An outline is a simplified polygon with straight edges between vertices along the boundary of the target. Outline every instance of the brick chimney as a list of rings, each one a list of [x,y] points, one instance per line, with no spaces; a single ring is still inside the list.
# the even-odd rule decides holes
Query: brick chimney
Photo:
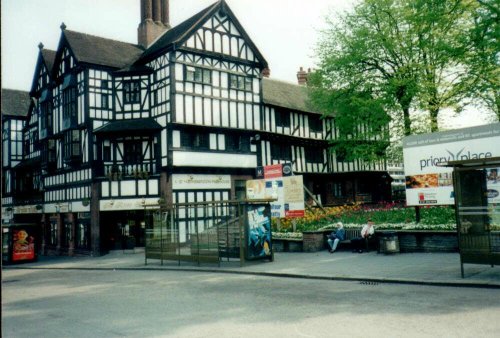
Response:
[[[266,78],[269,78],[270,76],[270,74],[271,72],[269,68],[264,68],[262,71],[262,76]]]
[[[150,46],[153,42],[170,28],[169,19],[169,0],[141,0],[141,22],[138,28],[138,44],[146,48]]]
[[[300,85],[306,85],[308,81],[308,76],[311,71],[310,67],[307,72],[302,68],[304,67],[300,67],[300,69],[297,73],[297,78],[299,86]]]

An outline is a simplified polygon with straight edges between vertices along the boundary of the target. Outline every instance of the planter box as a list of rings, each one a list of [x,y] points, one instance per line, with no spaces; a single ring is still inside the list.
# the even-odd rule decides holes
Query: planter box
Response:
[[[303,232],[303,251],[306,252],[315,252],[320,251],[324,249],[326,245],[326,241],[325,232],[323,231],[306,231],[308,232]]]
[[[303,241],[300,239],[277,239],[273,238],[273,243],[272,247],[274,252],[302,252],[303,250]]]
[[[454,231],[449,231],[407,230],[398,230],[399,244],[401,252],[458,252],[458,244],[457,233]]]

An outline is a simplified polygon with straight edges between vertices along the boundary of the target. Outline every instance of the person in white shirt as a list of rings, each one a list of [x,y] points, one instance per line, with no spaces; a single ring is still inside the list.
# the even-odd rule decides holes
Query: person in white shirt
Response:
[[[374,224],[373,222],[370,218],[367,222],[363,227],[361,231],[361,236],[356,238],[351,239],[352,246],[353,248],[353,252],[355,252],[362,253],[366,247],[366,240],[371,236],[374,234]]]

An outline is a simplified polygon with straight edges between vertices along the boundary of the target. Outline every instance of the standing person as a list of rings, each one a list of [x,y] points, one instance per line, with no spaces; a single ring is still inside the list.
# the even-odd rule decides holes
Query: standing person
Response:
[[[353,248],[353,252],[355,252],[362,253],[365,246],[366,240],[368,238],[374,234],[374,224],[373,222],[370,218],[365,225],[363,227],[361,231],[361,235],[362,236],[351,239],[351,241]]]
[[[339,242],[344,240],[345,238],[345,230],[341,221],[336,224],[337,230],[332,232],[328,237],[327,241],[330,248],[328,252],[333,253],[336,249]]]

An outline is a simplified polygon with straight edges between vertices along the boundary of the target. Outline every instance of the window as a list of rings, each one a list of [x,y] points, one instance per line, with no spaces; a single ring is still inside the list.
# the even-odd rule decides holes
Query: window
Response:
[[[323,126],[322,121],[319,116],[310,116],[308,117],[309,123],[309,127],[311,132],[322,132],[323,130]]]
[[[275,112],[275,116],[276,126],[281,127],[290,127],[291,123],[290,118],[290,114],[289,112],[284,110],[276,109]]]
[[[273,160],[280,160],[291,161],[292,157],[291,146],[287,144],[279,143],[273,143],[271,146],[271,156]]]
[[[252,91],[252,82],[253,84],[252,78],[247,77],[233,74],[229,74],[229,88],[232,89],[244,90],[248,91]]]
[[[195,82],[200,83],[209,84],[213,83],[211,78],[212,74],[211,70],[197,67],[189,66],[185,66],[185,77],[186,81],[191,82]]]
[[[109,99],[108,95],[104,94],[102,94],[101,98],[101,102],[102,108],[107,109],[109,108]]]
[[[249,137],[240,135],[229,134],[225,134],[225,147],[227,151],[248,152],[250,151],[250,142]]]
[[[184,147],[194,149],[209,149],[209,134],[204,132],[186,130],[181,133],[181,147]]]
[[[104,145],[103,148],[103,161],[108,162],[112,161],[111,160],[111,146],[109,145]]]
[[[311,147],[307,147],[305,150],[305,158],[307,162],[312,163],[322,163],[324,162],[323,149],[321,148]]]
[[[52,221],[50,222],[49,239],[49,244],[53,246],[57,245],[58,240],[58,226],[57,221]]]
[[[108,80],[102,80],[101,83],[101,88],[103,89],[107,89],[109,88],[109,84]]]
[[[52,139],[50,139],[42,143],[41,160],[42,158],[42,167],[45,169],[52,169],[55,167],[57,159],[56,158],[57,154],[56,153],[56,141]]]
[[[64,161],[72,161],[79,160],[81,157],[80,133],[79,130],[70,130],[64,134]]]
[[[90,248],[89,243],[90,245],[89,237],[90,239],[90,228],[88,223],[83,221],[81,221],[76,227],[76,232],[75,237],[76,247],[79,249],[88,249]]]
[[[140,86],[140,81],[136,80],[137,81],[125,81],[123,84],[123,91],[124,103],[127,104],[140,103],[141,99]]]
[[[40,125],[41,129],[42,138],[47,137],[45,136],[50,136],[52,131],[52,104],[50,100],[48,101],[42,102],[40,107],[41,117]]]
[[[67,129],[76,126],[77,122],[77,112],[76,87],[69,87],[63,91],[63,120],[64,128]]]
[[[124,145],[124,163],[127,164],[138,164],[142,163],[142,143],[140,142],[135,142],[129,141],[131,142],[125,142]]]

